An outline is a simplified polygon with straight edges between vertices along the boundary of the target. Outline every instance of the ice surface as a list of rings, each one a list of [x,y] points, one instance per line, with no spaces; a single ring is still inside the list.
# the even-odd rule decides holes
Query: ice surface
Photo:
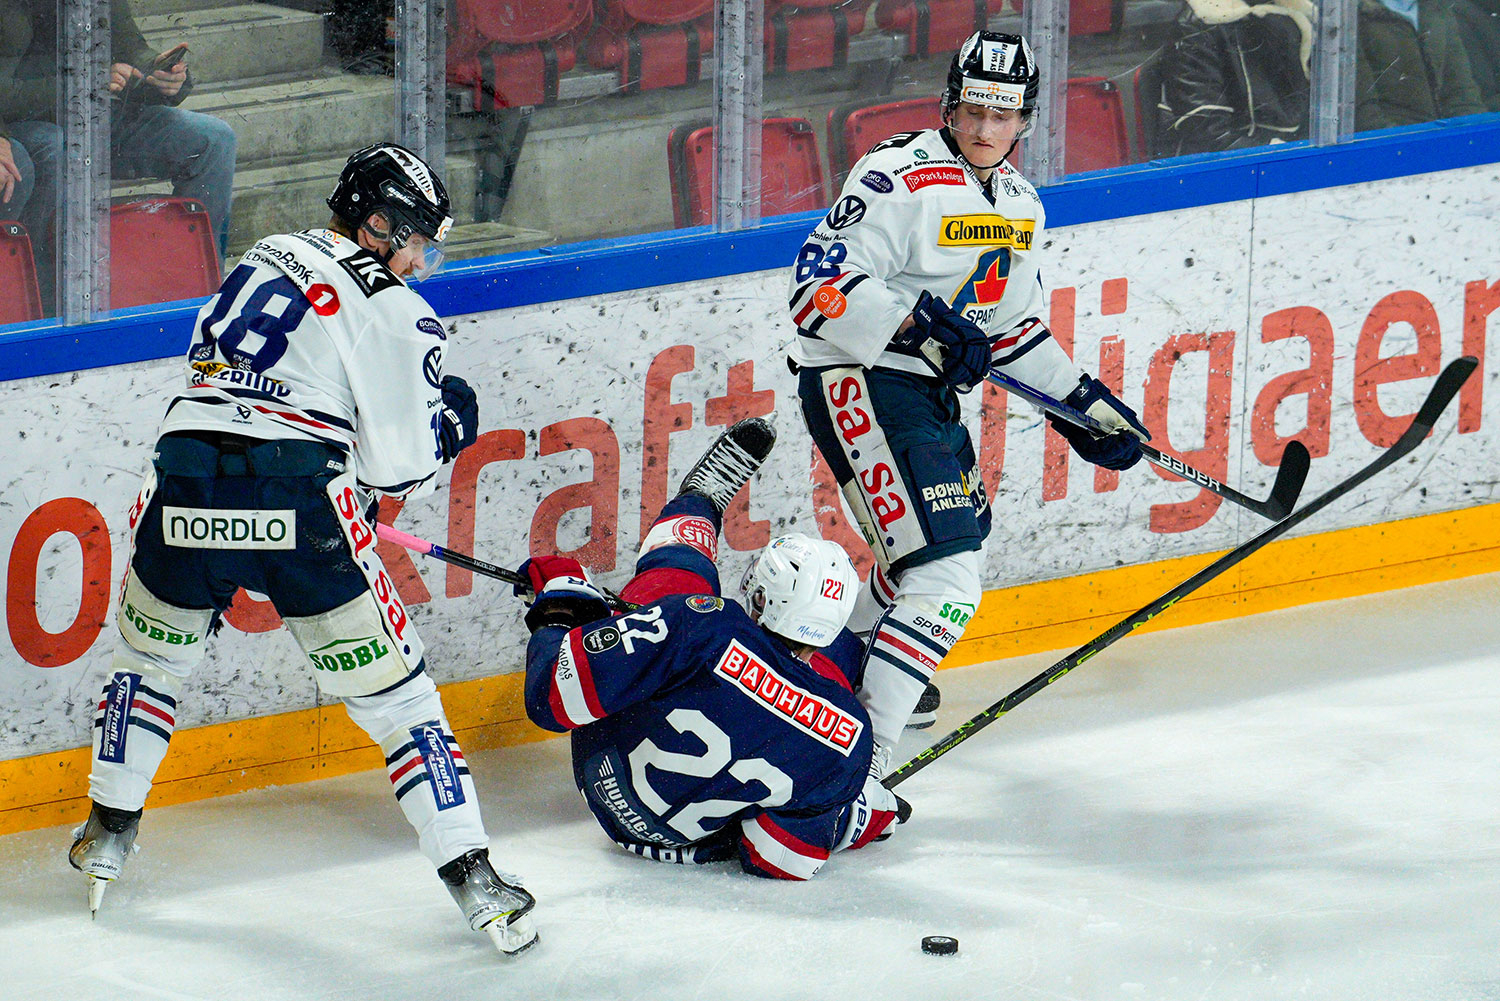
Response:
[[[1495,999],[1500,989],[1500,574],[1125,639],[900,787],[917,812],[894,840],[834,858],[810,884],[758,881],[730,867],[677,868],[617,852],[598,833],[571,784],[563,740],[470,755],[499,864],[522,873],[537,896],[541,946],[509,960],[467,927],[416,846],[379,771],[146,812],[137,854],[91,924],[83,878],[66,866],[67,827],[0,837],[0,999],[65,999],[653,999],[1011,998],[1028,999]],[[909,753],[1046,667],[1054,654],[941,673],[945,701],[938,727],[902,745]],[[926,933],[958,937],[958,957],[923,956],[918,943]]]

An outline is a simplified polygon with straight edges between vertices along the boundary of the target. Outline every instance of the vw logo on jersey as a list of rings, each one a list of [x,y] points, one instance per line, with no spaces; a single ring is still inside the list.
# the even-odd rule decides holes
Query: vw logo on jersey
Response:
[[[858,223],[864,216],[866,209],[866,203],[856,195],[846,195],[829,212],[826,218],[828,226],[834,230],[839,230]]]
[[[442,368],[442,348],[433,346],[426,354],[423,361],[423,375],[427,382],[435,388],[441,388]]]

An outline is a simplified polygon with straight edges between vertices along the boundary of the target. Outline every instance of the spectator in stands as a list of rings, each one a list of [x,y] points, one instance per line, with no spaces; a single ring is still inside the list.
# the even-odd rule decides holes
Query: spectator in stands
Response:
[[[177,108],[193,88],[183,55],[165,61],[149,46],[136,25],[128,0],[111,0],[111,69],[105,84],[112,96],[111,157],[113,175],[126,178],[159,177],[172,180],[174,195],[203,201],[214,226],[221,255],[227,250],[232,185],[237,144],[234,132],[221,119]],[[0,216],[18,219],[28,230],[35,250],[44,306],[53,301],[55,258],[52,228],[64,152],[62,131],[57,121],[59,74],[57,6],[53,0],[0,0],[0,136],[6,137],[0,153]]]
[[[341,66],[347,72],[364,75],[392,75],[394,66],[391,22],[394,6],[392,0],[333,0],[327,23],[327,41],[338,57]]]
[[[1490,111],[1500,111],[1500,0],[1456,0],[1453,12],[1458,22],[1480,98]]]
[[[1240,0],[1187,0],[1191,12],[1185,22],[1186,32],[1162,52],[1160,106],[1157,110],[1157,155],[1170,156],[1242,148],[1308,137],[1310,63],[1317,12],[1311,0],[1270,0],[1253,4]]]
[[[1356,127],[1360,132],[1485,112],[1450,0],[1361,0],[1359,8]]]

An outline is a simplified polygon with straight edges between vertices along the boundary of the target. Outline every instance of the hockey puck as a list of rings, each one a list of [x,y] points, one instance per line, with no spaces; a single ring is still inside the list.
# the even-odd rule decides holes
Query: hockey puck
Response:
[[[924,953],[932,955],[955,955],[958,950],[958,943],[955,937],[943,936],[926,936],[921,939],[921,948]]]

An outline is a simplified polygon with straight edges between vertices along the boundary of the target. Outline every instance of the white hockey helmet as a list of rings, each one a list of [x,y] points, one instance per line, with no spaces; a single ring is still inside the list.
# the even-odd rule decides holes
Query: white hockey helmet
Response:
[[[836,543],[799,534],[788,534],[772,540],[753,560],[741,580],[741,591],[761,627],[794,643],[820,648],[832,642],[846,623],[854,607],[859,581],[855,568],[843,548]]]

